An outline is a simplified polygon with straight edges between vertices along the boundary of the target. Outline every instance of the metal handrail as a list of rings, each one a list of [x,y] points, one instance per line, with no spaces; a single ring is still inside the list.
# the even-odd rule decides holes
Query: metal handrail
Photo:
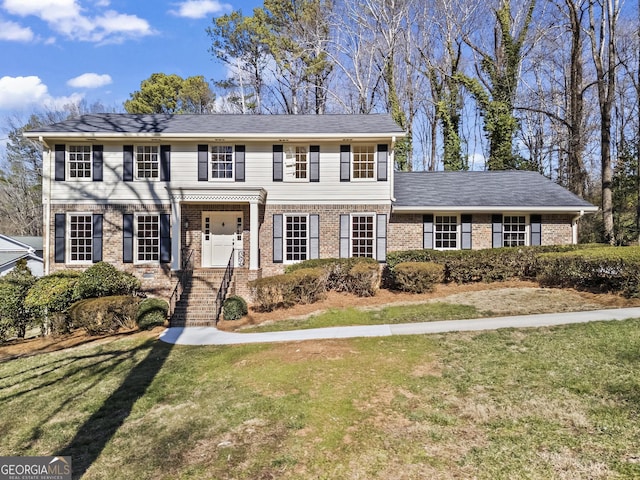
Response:
[[[192,277],[193,273],[193,250],[188,250],[186,256],[183,254],[181,269],[178,274],[178,278],[169,300],[169,317],[170,319],[175,311],[176,305],[184,291],[185,287]]]
[[[216,296],[215,305],[215,322],[218,323],[222,310],[224,301],[226,297],[228,288],[231,282],[234,270],[235,250],[232,250],[231,255],[227,264],[223,278],[219,289]]]

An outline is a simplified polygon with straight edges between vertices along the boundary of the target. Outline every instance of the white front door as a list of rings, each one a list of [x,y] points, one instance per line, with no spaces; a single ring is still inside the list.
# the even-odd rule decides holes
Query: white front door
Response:
[[[235,245],[242,249],[242,212],[203,212],[202,217],[202,267],[207,268],[223,268],[227,266],[230,257]]]

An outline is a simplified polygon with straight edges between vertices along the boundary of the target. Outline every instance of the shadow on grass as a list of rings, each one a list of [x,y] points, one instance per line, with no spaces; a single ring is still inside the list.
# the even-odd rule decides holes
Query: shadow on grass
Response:
[[[171,351],[173,345],[156,340],[149,340],[138,348],[146,348],[151,347],[145,358],[132,368],[120,386],[105,400],[100,408],[80,427],[72,440],[60,451],[59,455],[72,457],[73,471],[73,479],[81,478],[100,455],[106,445],[129,416],[136,401],[143,396],[164,364]],[[113,478],[117,477],[117,472],[113,472]]]

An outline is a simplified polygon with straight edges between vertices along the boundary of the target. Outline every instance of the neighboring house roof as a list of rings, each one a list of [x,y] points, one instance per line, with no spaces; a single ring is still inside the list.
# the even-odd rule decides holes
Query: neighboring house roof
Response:
[[[13,236],[9,237],[31,247],[36,251],[43,250],[43,237],[39,236]]]
[[[224,135],[229,136],[310,135],[393,135],[402,137],[406,133],[393,120],[391,116],[386,114],[362,115],[245,115],[223,114],[199,115],[136,114],[92,114],[42,127],[25,133],[25,136],[34,137],[40,134],[47,136],[81,136],[89,134],[115,136],[113,135],[154,134],[183,136]]]
[[[23,258],[30,258],[42,261],[42,258],[37,255],[37,252],[42,250],[43,246],[43,242],[42,237],[24,236],[10,236],[0,234],[0,268],[9,265]]]
[[[448,172],[396,172],[395,177],[393,209],[398,211],[455,210],[478,211],[499,211],[505,209],[527,211],[581,211],[590,212],[597,211],[596,207],[538,173],[529,171],[452,171]]]
[[[19,260],[30,256],[29,252],[0,252],[0,268],[18,261]]]

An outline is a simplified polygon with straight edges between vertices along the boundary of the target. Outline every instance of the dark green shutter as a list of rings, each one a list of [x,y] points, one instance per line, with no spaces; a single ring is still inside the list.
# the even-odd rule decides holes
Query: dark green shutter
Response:
[[[55,263],[65,263],[65,243],[66,221],[66,214],[55,214],[55,231],[54,254],[54,259]]]
[[[123,263],[133,263],[133,252],[134,230],[134,214],[123,214]]]
[[[103,214],[92,214],[92,260],[94,264],[103,260]]]
[[[123,181],[133,181],[134,173],[134,149],[133,145],[124,145],[123,148]]]
[[[283,181],[283,145],[273,145],[272,153],[273,157],[272,163],[273,165],[273,182],[279,182]]]
[[[433,249],[434,247],[433,241],[434,237],[433,235],[434,229],[434,224],[433,226],[434,218],[433,214],[424,214],[423,217],[423,249]]]
[[[273,214],[273,263],[283,263],[283,214]]]
[[[541,226],[542,224],[541,219],[541,215],[538,214],[530,216],[530,236],[531,234],[530,243],[531,246],[539,246],[542,244],[541,239]]]
[[[377,181],[387,181],[388,177],[387,173],[388,167],[388,145],[384,144],[379,144],[377,147]]]
[[[167,263],[171,262],[171,214],[160,214],[160,263]]]
[[[350,145],[340,145],[340,182],[346,182],[350,181],[350,173],[351,153],[351,149]]]
[[[245,145],[235,145],[235,182],[245,182]]]
[[[472,214],[465,214],[461,216],[461,249],[472,249]]]
[[[493,214],[492,217],[492,248],[499,248],[504,246],[503,235],[503,218],[501,214]]]
[[[94,145],[92,148],[92,180],[97,182],[99,181],[103,181],[103,145]]]
[[[310,148],[309,160],[310,168],[310,182],[319,182],[320,178],[320,146],[312,145]]]
[[[197,148],[198,152],[198,181],[208,181],[208,145],[199,144]]]
[[[171,145],[160,145],[160,181],[171,181]]]
[[[57,144],[54,146],[55,174],[55,181],[65,181],[65,150],[66,148],[64,144]]]

